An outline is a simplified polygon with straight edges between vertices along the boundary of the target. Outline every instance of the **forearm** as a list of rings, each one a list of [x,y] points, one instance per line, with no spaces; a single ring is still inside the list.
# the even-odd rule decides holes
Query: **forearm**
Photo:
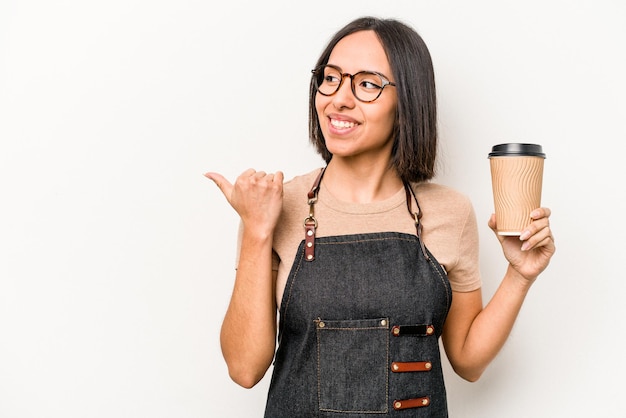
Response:
[[[272,270],[272,246],[271,235],[265,236],[252,234],[244,229],[239,262],[232,297],[221,330],[221,344],[223,355],[228,366],[230,376],[237,383],[245,387],[252,387],[262,378],[269,367],[274,355],[276,335],[276,317],[275,288]]]
[[[510,265],[499,287],[489,302],[482,310],[478,309],[478,313],[473,319],[464,338],[456,338],[456,344],[451,343],[451,362],[456,372],[462,377],[470,381],[476,381],[499,352],[508,338],[516,320],[531,284],[517,273]]]

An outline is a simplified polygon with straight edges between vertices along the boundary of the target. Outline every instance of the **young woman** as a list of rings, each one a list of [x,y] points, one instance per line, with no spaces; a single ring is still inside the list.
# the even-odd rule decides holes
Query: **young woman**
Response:
[[[437,144],[435,80],[430,55],[422,39],[413,29],[396,20],[365,17],[349,23],[334,36],[313,69],[310,92],[310,137],[327,166],[285,182],[281,172],[244,171],[233,185],[218,173],[207,173],[241,217],[240,244],[234,289],[221,331],[221,347],[232,379],[243,387],[253,387],[275,361],[265,417],[345,416],[350,417],[393,416],[447,417],[447,406],[438,341],[441,336],[447,357],[458,375],[475,382],[505,343],[531,284],[548,265],[555,248],[549,224],[550,209],[538,208],[531,213],[532,223],[520,237],[498,237],[509,265],[493,298],[483,307],[479,270],[477,225],[472,205],[465,196],[452,189],[432,182]],[[488,225],[496,230],[494,215]]]

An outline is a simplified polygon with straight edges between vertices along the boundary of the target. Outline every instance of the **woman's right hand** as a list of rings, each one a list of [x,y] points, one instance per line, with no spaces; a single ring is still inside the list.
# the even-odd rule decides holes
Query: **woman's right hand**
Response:
[[[262,231],[273,231],[278,221],[282,207],[283,184],[284,176],[282,172],[270,173],[248,169],[239,176],[233,185],[219,173],[211,172],[206,173],[205,176],[215,182],[231,205],[239,215],[245,227]]]
[[[241,217],[243,227],[234,287],[230,302],[221,328],[220,339],[223,356],[226,361],[231,379],[245,388],[252,387],[261,380],[270,366],[274,357],[276,340],[276,297],[274,287],[276,272],[272,268],[272,256],[273,234],[282,210],[283,173],[268,174],[250,169],[243,172],[233,185],[219,173],[209,172],[204,175],[215,182],[231,205]]]

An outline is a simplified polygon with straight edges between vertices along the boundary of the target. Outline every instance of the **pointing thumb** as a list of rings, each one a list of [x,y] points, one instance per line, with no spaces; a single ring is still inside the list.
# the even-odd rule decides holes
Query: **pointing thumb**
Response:
[[[203,175],[213,181],[220,189],[226,198],[230,199],[231,194],[233,186],[228,180],[219,173],[212,172],[208,172]]]

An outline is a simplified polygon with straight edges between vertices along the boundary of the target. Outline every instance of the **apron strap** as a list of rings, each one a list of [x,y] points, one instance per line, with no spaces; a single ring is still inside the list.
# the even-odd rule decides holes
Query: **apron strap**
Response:
[[[313,261],[315,258],[315,232],[318,224],[316,219],[314,216],[314,205],[317,200],[321,182],[326,167],[323,167],[317,177],[312,188],[308,193],[309,215],[304,219],[305,239],[305,261]]]
[[[317,199],[317,195],[319,191],[322,178],[324,174],[326,167],[323,167],[320,171],[320,172],[316,178],[311,190],[308,193],[309,205],[313,204],[315,203]]]
[[[430,260],[430,259],[426,251],[424,243],[422,237],[422,226],[421,222],[422,214],[420,206],[415,193],[412,187],[408,182],[404,182],[404,185],[406,193],[406,198],[407,208],[409,212],[414,219],[416,227],[416,231],[418,240],[420,244],[423,254],[426,260]],[[417,206],[417,212],[413,212],[412,207],[412,201],[414,200]]]

